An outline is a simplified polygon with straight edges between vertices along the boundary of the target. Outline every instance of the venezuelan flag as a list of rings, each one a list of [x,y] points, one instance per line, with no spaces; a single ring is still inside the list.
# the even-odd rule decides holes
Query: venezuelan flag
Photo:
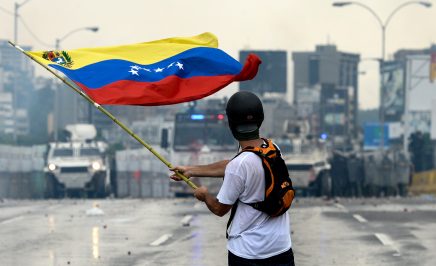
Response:
[[[254,54],[248,57],[244,66],[223,51],[217,48],[218,44],[217,38],[211,32],[192,37],[178,37],[130,45],[81,49],[65,51],[38,51],[28,52],[34,59],[63,73],[82,89],[86,94],[96,102],[100,104],[129,105],[164,105],[196,100],[210,95],[223,88],[234,81],[241,81],[255,78],[261,60]]]

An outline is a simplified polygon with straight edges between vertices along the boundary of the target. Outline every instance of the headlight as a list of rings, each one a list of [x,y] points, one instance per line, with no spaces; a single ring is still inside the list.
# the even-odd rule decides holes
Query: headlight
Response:
[[[92,169],[97,171],[98,170],[102,169],[101,168],[101,166],[100,162],[96,161],[92,163]]]
[[[48,166],[48,168],[51,172],[52,171],[56,170],[56,165],[52,163],[51,162]]]

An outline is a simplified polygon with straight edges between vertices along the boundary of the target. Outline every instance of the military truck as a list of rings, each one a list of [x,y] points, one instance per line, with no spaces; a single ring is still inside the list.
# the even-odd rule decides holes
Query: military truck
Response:
[[[95,141],[96,131],[95,126],[88,124],[75,124],[66,126],[66,131],[70,133],[69,141],[49,143],[46,167],[44,168],[46,185],[45,188],[45,198],[58,198],[66,196],[97,197],[101,198],[107,196],[110,192],[109,164],[107,159],[104,154],[107,146],[105,142]]]

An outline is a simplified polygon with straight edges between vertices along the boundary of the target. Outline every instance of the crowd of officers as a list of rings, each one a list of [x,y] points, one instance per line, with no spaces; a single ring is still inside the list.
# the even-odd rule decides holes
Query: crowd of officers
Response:
[[[380,153],[375,152],[371,153],[344,153],[339,151],[335,151],[330,162],[331,166],[332,196],[345,197],[368,197],[401,196],[407,196],[407,189],[411,180],[412,165],[403,152],[399,151],[395,151]]]

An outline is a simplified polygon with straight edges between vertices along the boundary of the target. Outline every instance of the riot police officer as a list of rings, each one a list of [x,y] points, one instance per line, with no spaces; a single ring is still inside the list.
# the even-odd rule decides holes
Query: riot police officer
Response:
[[[394,175],[394,164],[392,160],[390,159],[388,154],[384,154],[381,161],[381,165],[380,165],[383,183],[382,186],[382,190],[384,194],[384,196],[392,196],[396,195],[396,183]]]
[[[364,185],[365,195],[369,197],[378,196],[379,196],[380,179],[378,174],[378,170],[377,163],[375,159],[374,155],[369,155],[364,161],[364,167],[365,171],[364,172],[365,176],[364,181]]]

